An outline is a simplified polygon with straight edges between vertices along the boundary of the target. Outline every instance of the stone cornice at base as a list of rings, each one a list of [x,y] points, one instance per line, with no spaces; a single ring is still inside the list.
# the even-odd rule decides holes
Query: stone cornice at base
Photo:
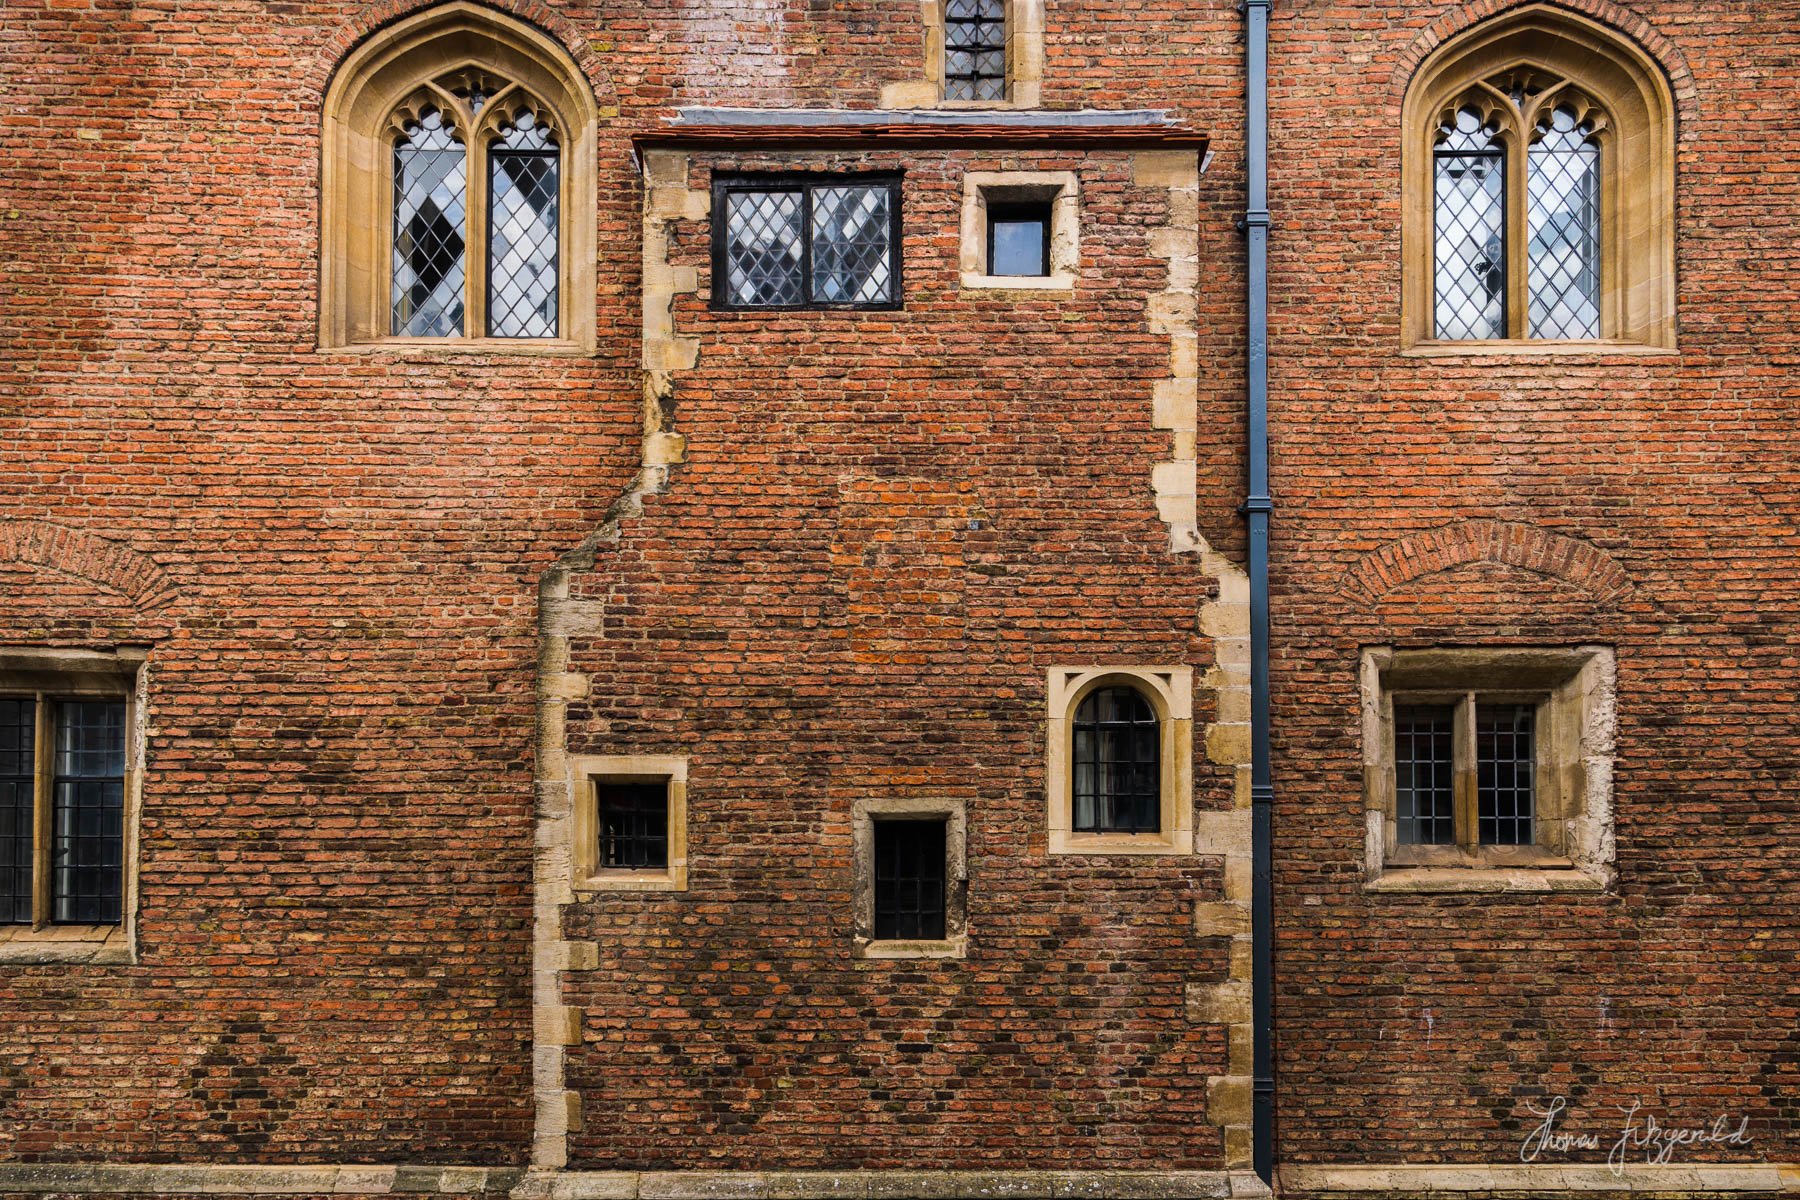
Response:
[[[1635,1195],[1706,1197],[1800,1195],[1800,1164],[1630,1164],[1617,1172],[1605,1164],[1500,1164],[1285,1166],[1277,1171],[1278,1194],[1317,1200],[1348,1197],[1473,1194],[1478,1196]]]

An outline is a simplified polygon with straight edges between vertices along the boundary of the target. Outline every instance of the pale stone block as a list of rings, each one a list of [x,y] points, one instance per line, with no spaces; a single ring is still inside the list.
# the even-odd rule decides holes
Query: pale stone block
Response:
[[[1251,989],[1247,983],[1228,982],[1221,984],[1189,984],[1187,990],[1187,1017],[1190,1022],[1234,1025],[1251,1022]]]
[[[1157,381],[1153,386],[1153,420],[1156,428],[1190,431],[1196,430],[1196,414],[1197,386],[1194,380],[1175,378]]]
[[[1195,925],[1197,934],[1204,936],[1235,936],[1248,934],[1250,930],[1250,910],[1239,904],[1201,901],[1195,904]]]
[[[1196,464],[1191,461],[1160,462],[1152,465],[1153,486],[1158,496],[1194,496],[1196,492]]]
[[[676,465],[685,461],[686,438],[678,433],[661,432],[649,435],[644,439],[643,454],[645,462],[657,465]]]
[[[894,82],[883,85],[879,93],[878,107],[886,109],[913,109],[934,107],[938,102],[938,85],[930,80],[921,79]]]
[[[1252,1078],[1246,1075],[1210,1076],[1207,1082],[1207,1119],[1209,1123],[1220,1126],[1252,1124]]]
[[[1196,814],[1195,852],[1205,855],[1249,854],[1251,847],[1251,828],[1250,815],[1247,810],[1206,811]]]
[[[1199,183],[1199,154],[1193,150],[1155,150],[1135,152],[1132,156],[1132,179],[1135,186],[1176,189],[1197,188]]]
[[[1246,723],[1219,723],[1208,726],[1206,736],[1207,759],[1215,764],[1229,765],[1248,762],[1251,756],[1251,726]]]
[[[1252,862],[1249,852],[1249,839],[1246,835],[1244,846],[1246,854],[1227,854],[1225,864],[1224,889],[1227,899],[1246,904],[1252,901],[1252,883],[1253,873]]]

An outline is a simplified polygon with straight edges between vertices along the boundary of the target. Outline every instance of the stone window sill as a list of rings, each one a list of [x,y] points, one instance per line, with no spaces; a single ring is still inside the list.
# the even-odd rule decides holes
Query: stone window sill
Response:
[[[1578,869],[1545,865],[1505,867],[1391,867],[1364,884],[1364,892],[1382,894],[1556,893],[1593,893],[1606,891],[1606,881]]]
[[[1423,341],[1401,349],[1402,356],[1414,358],[1576,356],[1679,356],[1677,348],[1621,340],[1471,340],[1467,341]]]
[[[513,355],[540,357],[569,357],[590,355],[592,351],[580,343],[566,339],[456,338],[387,338],[382,340],[318,347],[319,353],[412,353],[462,355],[472,354]]]
[[[1029,293],[1032,297],[1047,292],[1073,293],[1076,281],[1072,274],[1060,273],[1044,276],[995,276],[970,272],[962,272],[960,279],[962,289],[992,291],[1000,293],[1013,292]]]
[[[686,864],[680,863],[667,870],[606,870],[576,879],[574,886],[578,892],[628,891],[632,892],[685,891],[687,887]]]
[[[133,957],[124,928],[120,926],[57,925],[36,929],[20,926],[0,926],[0,963],[65,963],[130,964]]]
[[[858,938],[855,943],[855,954],[857,958],[883,960],[920,959],[960,959],[966,957],[966,935],[943,940],[870,940]]]

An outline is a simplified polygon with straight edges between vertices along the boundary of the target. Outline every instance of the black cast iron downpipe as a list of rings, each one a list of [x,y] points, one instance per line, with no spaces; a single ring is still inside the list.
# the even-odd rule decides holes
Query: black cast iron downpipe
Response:
[[[1247,522],[1250,607],[1251,701],[1253,1100],[1253,1163],[1257,1176],[1272,1186],[1274,1158],[1272,810],[1273,794],[1270,734],[1269,587],[1269,534],[1273,504],[1269,489],[1268,402],[1268,240],[1270,221],[1267,182],[1268,130],[1268,25],[1272,0],[1242,0],[1246,21],[1247,114],[1246,125],[1247,204],[1243,224],[1248,239],[1247,340],[1247,491],[1243,510]]]

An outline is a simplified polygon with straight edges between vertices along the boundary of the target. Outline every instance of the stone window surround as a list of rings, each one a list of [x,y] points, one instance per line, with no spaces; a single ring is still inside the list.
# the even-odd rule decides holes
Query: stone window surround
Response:
[[[1192,668],[1184,666],[1050,667],[1047,678],[1046,775],[1048,846],[1049,854],[1166,855],[1192,853],[1194,836],[1192,709]],[[1078,833],[1073,831],[1072,728],[1078,705],[1094,690],[1109,685],[1129,685],[1144,695],[1157,715],[1160,736],[1161,782],[1160,829],[1152,833]]]
[[[1023,171],[989,172],[972,171],[964,173],[959,262],[961,285],[964,289],[1038,290],[1072,291],[1080,270],[1080,224],[1079,177],[1072,171]],[[987,204],[1049,201],[1051,214],[1049,272],[1046,276],[989,276]]]
[[[1432,648],[1396,651],[1392,646],[1365,647],[1359,661],[1364,769],[1366,891],[1407,893],[1604,891],[1615,879],[1611,788],[1616,716],[1616,663],[1613,649],[1595,644],[1567,647]],[[1537,701],[1535,816],[1539,836],[1535,846],[1405,848],[1396,845],[1393,707],[1396,696],[1428,698],[1469,693],[1488,699]]]
[[[570,787],[575,800],[573,816],[572,885],[577,892],[624,891],[686,891],[688,884],[687,839],[687,757],[664,755],[577,755],[569,757]],[[599,832],[597,783],[643,783],[661,780],[666,784],[668,799],[667,867],[658,869],[626,869],[599,866]]]
[[[35,694],[54,699],[82,697],[123,699],[126,703],[121,919],[118,925],[0,925],[0,963],[54,963],[127,964],[136,962],[135,922],[138,890],[139,832],[146,725],[144,648],[124,647],[108,651],[11,647],[0,649],[0,694]]]
[[[1662,68],[1642,48],[1593,20],[1539,3],[1480,23],[1433,52],[1413,77],[1402,107],[1402,350],[1409,355],[1623,353],[1672,353],[1675,347],[1674,181],[1674,100]],[[1596,135],[1601,151],[1601,337],[1597,339],[1529,339],[1446,341],[1433,338],[1434,134],[1442,114],[1493,75],[1531,66],[1566,79],[1605,112],[1604,127]],[[1516,230],[1510,240],[1509,279],[1516,285],[1524,276],[1525,240]],[[1522,147],[1508,145],[1509,192],[1519,196],[1525,169]]]
[[[596,347],[595,173],[598,115],[592,89],[563,47],[516,17],[461,0],[398,21],[358,47],[339,65],[325,97],[322,139],[319,348],[330,350],[421,350],[450,353],[592,354]],[[389,307],[393,167],[389,121],[398,108],[430,80],[464,69],[489,72],[514,81],[548,111],[562,149],[558,302],[561,336],[539,339],[475,336],[455,338],[392,337]],[[470,179],[469,221],[485,220],[485,209],[474,201],[485,181]]]
[[[852,808],[852,838],[853,954],[860,959],[965,958],[967,950],[967,897],[966,808],[963,800],[939,798],[867,797],[856,800]],[[874,825],[879,818],[913,819],[941,817],[945,820],[945,938],[940,940],[886,940],[874,938]]]
[[[944,99],[945,0],[921,0],[922,12],[924,77],[891,83],[882,87],[878,107],[886,109],[1032,109],[1040,106],[1044,64],[1045,0],[1006,0],[1006,57],[1007,85],[1005,101]]]

